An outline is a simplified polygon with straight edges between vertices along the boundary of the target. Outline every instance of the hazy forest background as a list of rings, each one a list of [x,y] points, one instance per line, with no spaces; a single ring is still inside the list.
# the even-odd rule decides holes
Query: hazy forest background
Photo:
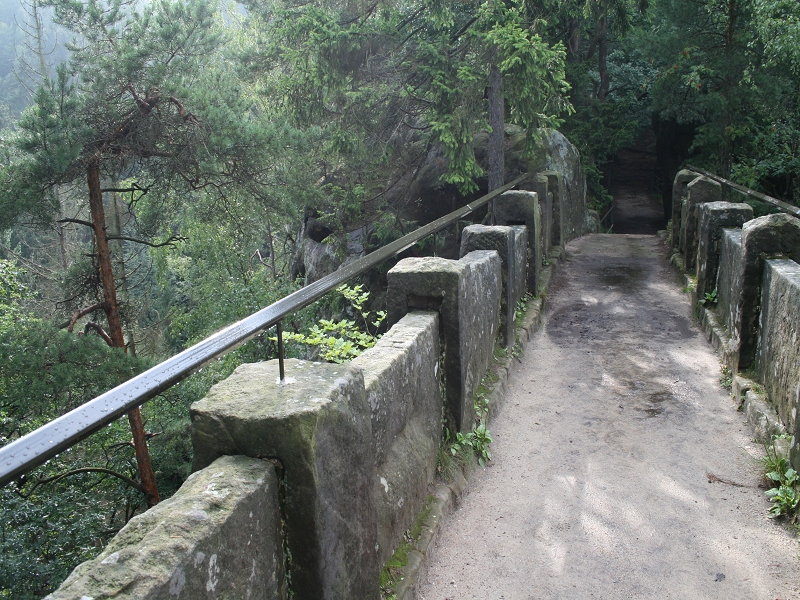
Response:
[[[440,186],[469,196],[497,187],[497,171],[476,160],[472,137],[504,119],[527,130],[529,149],[535,148],[540,128],[558,128],[579,148],[587,176],[591,206],[601,211],[611,202],[600,168],[619,151],[651,136],[659,153],[655,182],[668,194],[669,181],[684,159],[793,204],[800,203],[800,5],[794,0],[637,0],[323,1],[254,0],[238,4],[207,0],[0,0],[0,446],[303,285],[294,254],[302,225],[312,219],[342,257],[354,230],[367,253],[419,225],[394,203],[395,193],[431,152],[439,152],[447,165]],[[0,492],[0,598],[39,598],[55,589],[75,565],[94,556],[131,516],[175,492],[191,471],[188,406],[241,363],[274,358],[274,343],[264,334],[142,407],[141,422],[120,420]],[[321,316],[355,316],[350,302],[338,295],[298,314],[286,328],[301,332]],[[368,318],[362,328],[379,333]]]

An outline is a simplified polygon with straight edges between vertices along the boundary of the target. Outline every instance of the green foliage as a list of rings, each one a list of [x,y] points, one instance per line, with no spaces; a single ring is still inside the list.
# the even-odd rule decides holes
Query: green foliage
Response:
[[[699,301],[699,304],[705,306],[715,306],[718,302],[718,292],[716,288],[711,292],[707,292],[704,294],[704,298]]]
[[[450,455],[457,456],[466,450],[477,458],[478,462],[481,467],[485,466],[486,461],[491,460],[491,453],[489,447],[492,441],[491,435],[487,429],[485,424],[482,420],[474,429],[464,434],[460,432],[456,432],[454,439],[449,440],[449,430],[447,433],[447,438]]]
[[[0,598],[37,598],[55,589],[72,568],[95,555],[110,537],[134,512],[142,501],[142,493],[122,478],[128,478],[135,486],[136,467],[126,423],[118,421],[22,478],[17,485],[0,489]],[[147,367],[147,362],[124,354],[93,335],[76,336],[31,315],[23,304],[33,293],[21,282],[24,272],[8,261],[0,260],[0,374],[0,444],[4,445],[115,386]],[[87,468],[102,467],[110,472],[86,472]],[[67,478],[62,474],[83,470]],[[170,466],[166,464],[161,469],[162,474]]]
[[[522,321],[525,314],[529,309],[528,303],[533,300],[533,296],[530,292],[526,292],[526,293],[517,303],[515,307],[515,323],[518,327],[522,325]]]
[[[754,22],[758,32],[759,41],[764,44],[764,52],[767,65],[772,66],[788,67],[794,76],[800,76],[800,17],[800,5],[792,0],[754,0],[753,5],[753,12]]]
[[[449,162],[449,169],[443,178],[447,183],[455,184],[464,194],[478,189],[474,180],[484,172],[477,163],[472,146],[475,133],[488,128],[483,100],[484,90],[488,84],[489,52],[497,52],[497,64],[503,79],[503,91],[510,110],[506,120],[527,128],[527,153],[533,154],[539,128],[558,127],[561,123],[561,115],[570,113],[572,108],[565,97],[569,89],[564,72],[565,51],[562,43],[548,44],[537,31],[537,22],[529,22],[523,3],[488,0],[478,6],[474,12],[462,12],[463,7],[433,8],[421,13],[418,19],[427,24],[428,35],[413,42],[416,67],[425,78],[424,84],[429,95],[431,110],[425,117],[431,127],[432,139],[440,144]]]
[[[800,493],[798,489],[798,474],[791,466],[788,458],[779,455],[772,446],[765,446],[766,456],[763,461],[765,470],[764,478],[770,488],[765,493],[773,504],[770,510],[771,515],[776,518],[781,517],[789,518],[793,524],[797,518],[797,510],[800,503]]]
[[[336,321],[321,319],[310,327],[308,333],[284,332],[284,340],[319,348],[320,357],[330,362],[341,363],[351,360],[367,349],[373,347],[380,337],[369,332],[378,329],[387,316],[385,311],[377,311],[375,320],[370,321],[371,312],[365,309],[365,305],[369,298],[369,292],[364,292],[362,284],[351,287],[343,285],[335,290],[349,302],[352,308],[360,318],[360,323],[350,319]]]
[[[109,538],[108,504],[103,492],[94,486],[70,484],[29,498],[23,498],[10,487],[0,488],[0,503],[2,510],[0,521],[0,599],[35,600],[54,590],[76,565],[95,556]]]

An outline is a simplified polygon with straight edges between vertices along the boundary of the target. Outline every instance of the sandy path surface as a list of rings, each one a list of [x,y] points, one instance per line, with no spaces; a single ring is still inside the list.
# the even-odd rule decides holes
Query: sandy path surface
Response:
[[[753,441],[743,416],[720,384],[719,361],[690,319],[690,308],[655,236],[593,235],[573,242],[568,248],[569,262],[558,269],[550,294],[544,328],[528,345],[523,365],[514,376],[504,409],[491,425],[494,461],[474,474],[461,505],[444,524],[420,582],[419,597],[429,600],[455,599],[624,598],[800,599],[800,545],[787,531],[767,518],[768,503],[759,484],[761,447]],[[709,483],[708,474],[739,484]]]

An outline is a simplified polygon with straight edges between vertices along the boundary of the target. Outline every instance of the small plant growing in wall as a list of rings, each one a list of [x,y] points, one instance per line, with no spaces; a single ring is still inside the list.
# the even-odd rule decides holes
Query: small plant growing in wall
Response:
[[[517,303],[515,309],[515,322],[517,326],[521,326],[525,314],[528,310],[528,303],[534,298],[530,293],[526,293]]]
[[[370,333],[370,326],[376,330],[387,317],[386,311],[376,311],[374,320],[370,320],[373,312],[364,309],[370,295],[361,285],[350,287],[343,285],[335,289],[350,305],[355,313],[360,317],[360,321],[345,319],[338,321],[321,319],[309,328],[308,333],[284,332],[284,340],[319,348],[321,358],[330,362],[341,363],[349,361],[358,356],[365,350],[374,346],[380,336]]]
[[[770,488],[765,493],[773,504],[770,510],[771,515],[776,518],[783,517],[788,518],[793,525],[797,520],[797,510],[800,503],[800,492],[798,492],[798,474],[791,466],[788,458],[778,455],[774,448],[769,445],[765,447],[767,455],[763,460],[765,471],[764,478]]]
[[[699,303],[704,306],[712,307],[717,305],[718,301],[718,293],[716,289],[711,292],[706,292],[703,299]]]

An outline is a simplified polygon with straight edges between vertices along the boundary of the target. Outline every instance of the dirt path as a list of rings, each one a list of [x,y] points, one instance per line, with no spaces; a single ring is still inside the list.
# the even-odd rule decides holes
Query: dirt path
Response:
[[[445,522],[421,580],[420,597],[429,600],[458,599],[504,600],[609,598],[754,599],[800,598],[800,545],[787,531],[766,518],[768,503],[758,485],[760,446],[754,443],[743,417],[721,385],[718,360],[691,321],[688,302],[665,259],[659,239],[650,236],[594,235],[573,242],[568,248],[570,261],[559,269],[552,286],[545,326],[529,345],[501,415],[491,424],[494,461],[474,474],[460,508]],[[710,483],[707,474],[739,484]]]

